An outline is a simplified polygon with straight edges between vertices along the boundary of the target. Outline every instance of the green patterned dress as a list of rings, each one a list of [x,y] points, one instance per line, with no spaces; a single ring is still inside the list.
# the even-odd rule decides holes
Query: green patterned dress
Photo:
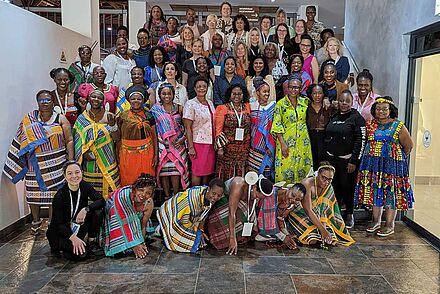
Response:
[[[306,113],[309,102],[308,98],[301,96],[297,98],[297,106],[293,107],[288,97],[286,96],[279,101],[278,100],[275,110],[271,132],[275,135],[282,134],[283,138],[289,149],[289,155],[286,159],[282,155],[280,142],[277,139],[276,146],[275,169],[275,182],[284,181],[294,184],[301,181],[308,175],[312,168],[313,163],[312,159],[311,146],[306,123]]]

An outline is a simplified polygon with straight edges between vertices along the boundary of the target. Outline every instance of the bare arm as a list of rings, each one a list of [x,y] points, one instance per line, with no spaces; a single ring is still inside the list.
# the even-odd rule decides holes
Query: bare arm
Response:
[[[240,199],[244,189],[245,183],[243,178],[234,178],[231,184],[231,188],[228,205],[229,205],[228,221],[229,231],[229,247],[226,254],[237,254],[238,248],[236,238],[235,228],[236,222],[236,213]]]
[[[301,202],[301,204],[303,208],[307,215],[315,226],[317,227],[321,234],[327,230],[325,228],[314,212],[312,208],[311,191],[311,187],[309,183],[308,184],[309,179],[306,179],[301,182],[306,186],[307,190],[307,191],[305,196]]]
[[[152,132],[151,136],[152,135],[154,150],[154,160],[153,165],[156,166],[158,162],[158,140],[156,131],[156,127],[154,126],[152,126],[151,130]]]
[[[183,72],[182,73],[182,85],[186,88],[187,88],[188,74],[189,73]]]
[[[193,121],[189,119],[185,119],[185,117],[183,120],[185,128],[186,136],[188,144],[188,155],[193,156],[195,157],[196,155],[194,148],[193,141],[193,134],[192,129]]]
[[[149,101],[150,107],[154,105],[156,102],[156,91],[153,89],[149,88],[147,92],[148,92],[149,96]]]
[[[314,76],[314,83],[316,84],[318,83],[319,71],[319,67],[316,57],[313,57],[311,64],[313,76]]]
[[[402,126],[402,128],[399,134],[399,141],[402,146],[404,151],[406,155],[409,155],[412,149],[413,149],[413,145],[414,145],[409,132],[407,128],[404,126]]]
[[[73,138],[70,123],[64,115],[60,115],[59,120],[61,126],[63,130],[63,133],[66,145],[68,160],[73,160],[74,158]]]

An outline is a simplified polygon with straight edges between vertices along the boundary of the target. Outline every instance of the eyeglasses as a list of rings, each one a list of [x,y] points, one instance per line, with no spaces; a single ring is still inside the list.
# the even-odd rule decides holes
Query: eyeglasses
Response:
[[[301,87],[299,86],[288,86],[288,89],[301,89]]]
[[[376,108],[376,111],[381,112],[385,112],[389,111],[389,107],[385,107],[387,108]]]
[[[300,43],[300,46],[307,47],[311,47],[311,45],[304,44]]]
[[[323,175],[320,175],[324,181],[328,182],[332,182],[333,178],[331,177],[327,177]]]

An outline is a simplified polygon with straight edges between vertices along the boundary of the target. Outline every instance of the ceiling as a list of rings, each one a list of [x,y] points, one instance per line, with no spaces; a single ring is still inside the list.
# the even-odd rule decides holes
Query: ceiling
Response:
[[[345,6],[345,0],[258,0],[229,0],[236,11],[240,7],[246,6],[253,7],[272,7],[260,9],[260,11],[273,11],[278,7],[282,7],[289,13],[298,13],[298,8],[302,5],[318,5],[318,19],[323,22],[326,27],[334,29],[336,33],[343,33]],[[183,7],[194,6],[195,8],[204,7],[205,11],[218,11],[218,4],[224,0],[191,0],[187,1],[181,0],[174,1],[166,0],[156,0],[152,1],[147,1],[148,5],[159,4],[168,15],[172,14],[173,8],[179,10]],[[39,6],[60,7],[61,0],[13,0],[14,3],[21,6]],[[101,8],[114,9],[126,9],[129,0],[99,0]],[[143,0],[133,0],[136,1],[145,1]]]

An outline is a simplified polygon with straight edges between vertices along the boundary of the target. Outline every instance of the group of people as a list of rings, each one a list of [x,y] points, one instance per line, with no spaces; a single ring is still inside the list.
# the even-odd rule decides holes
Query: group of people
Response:
[[[355,242],[348,231],[354,226],[353,210],[355,206],[372,207],[373,219],[366,231],[385,237],[394,233],[394,223],[397,211],[411,208],[414,200],[409,180],[407,159],[413,145],[409,132],[397,116],[397,109],[391,97],[378,95],[373,89],[373,76],[366,68],[356,76],[357,89],[352,93],[347,82],[350,66],[334,33],[315,20],[316,6],[307,6],[307,20],[297,20],[294,27],[288,26],[285,10],[277,11],[276,25],[272,26],[270,17],[262,16],[259,27],[250,28],[246,16],[238,14],[231,18],[232,5],[225,1],[221,6],[221,16],[208,15],[205,27],[195,21],[195,11],[190,7],[186,14],[187,23],[179,28],[178,20],[172,16],[166,21],[159,6],[152,6],[149,21],[137,33],[138,46],[128,43],[126,27],[119,28],[115,46],[100,66],[91,62],[92,49],[85,45],[78,48],[79,59],[68,68],[57,68],[49,72],[55,83],[55,91],[41,90],[36,95],[38,109],[24,116],[8,153],[4,173],[15,183],[24,179],[27,200],[33,217],[32,230],[36,235],[41,229],[40,206],[50,206],[50,224],[46,234],[52,250],[71,259],[82,259],[101,246],[108,257],[133,251],[139,259],[149,254],[145,239],[153,234],[162,236],[167,249],[180,252],[195,252],[208,244],[236,255],[238,246],[252,240],[264,242],[281,242],[289,248],[296,249],[298,245],[350,245]],[[166,202],[153,203],[156,187],[162,187]],[[158,223],[156,229],[151,221],[155,205]],[[386,223],[381,227],[382,212],[385,207]]]

